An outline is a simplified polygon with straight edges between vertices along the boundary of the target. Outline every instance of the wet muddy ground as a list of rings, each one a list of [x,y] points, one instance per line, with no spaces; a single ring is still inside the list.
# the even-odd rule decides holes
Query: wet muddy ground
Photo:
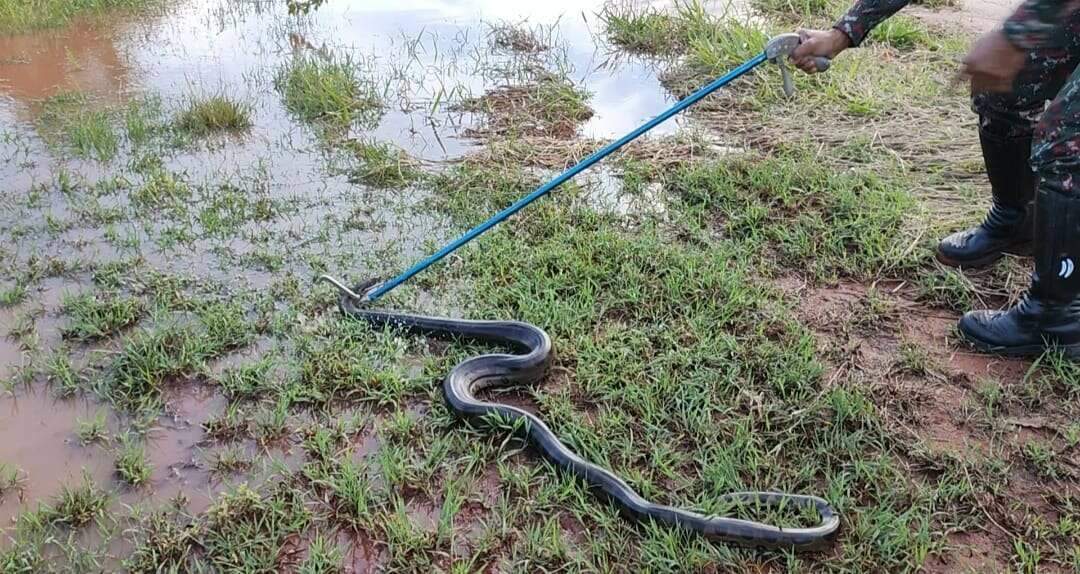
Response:
[[[736,554],[658,532],[640,533],[543,464],[515,438],[457,422],[439,399],[438,378],[474,348],[373,333],[338,320],[332,290],[311,280],[324,272],[354,281],[394,273],[540,181],[671,105],[682,88],[672,78],[684,60],[709,56],[699,44],[671,58],[628,53],[608,41],[601,2],[399,2],[332,0],[304,15],[290,15],[283,1],[175,0],[141,14],[77,19],[67,27],[0,36],[0,373],[0,549],[73,569],[146,571],[194,562],[228,572],[239,555],[253,571],[313,571],[323,554],[346,571],[623,571],[609,560],[631,547],[642,572],[695,564],[702,571],[780,569],[783,555]],[[849,506],[851,539],[818,559],[839,569],[977,571],[1032,563],[1014,548],[1031,524],[1020,519],[990,530],[946,521],[930,543],[906,534],[926,525],[879,526],[898,511],[841,490],[885,488],[860,474],[895,455],[898,475],[928,484],[959,467],[976,474],[998,454],[1014,461],[997,496],[941,494],[943,506],[1002,518],[1001,491],[1025,503],[1018,515],[1058,521],[1044,566],[1065,569],[1070,498],[1075,493],[1079,428],[1070,420],[1073,404],[1051,405],[1034,395],[1061,387],[1041,383],[1046,365],[981,357],[958,345],[951,331],[960,304],[1004,304],[1023,286],[1023,261],[969,282],[929,267],[824,273],[807,262],[736,276],[739,284],[767,284],[813,337],[822,375],[796,375],[817,394],[777,408],[760,402],[788,377],[757,355],[720,356],[651,356],[671,331],[691,345],[705,339],[702,324],[641,326],[644,292],[673,281],[656,268],[612,307],[559,304],[612,278],[589,276],[572,288],[502,271],[481,278],[462,255],[392,296],[390,305],[439,314],[544,316],[536,300],[567,314],[566,355],[545,387],[498,395],[567,427],[591,432],[573,443],[626,469],[656,498],[707,505],[691,493],[750,486],[825,489]],[[717,98],[710,112],[664,124],[628,153],[581,177],[557,204],[571,216],[561,229],[615,222],[570,247],[582,260],[538,259],[533,270],[563,278],[618,256],[627,260],[615,275],[635,276],[633,254],[589,252],[617,232],[634,239],[659,229],[677,247],[771,261],[799,249],[754,225],[789,216],[793,230],[806,220],[773,192],[717,215],[687,199],[688,166],[740,155],[759,141],[718,127],[730,115],[761,113],[778,122],[797,113],[764,90],[760,105]],[[843,469],[826,479],[759,469],[741,476],[726,456],[783,458],[784,436],[762,455],[747,429],[773,434],[771,418],[818,408],[799,424],[818,427],[838,414],[851,385],[872,396],[877,416],[905,448],[838,464]],[[667,416],[703,416],[723,426],[726,439],[748,441],[737,454],[709,452],[708,479],[681,479],[720,432],[680,418],[676,425],[632,405],[636,394],[678,379],[692,387],[699,371],[722,386],[733,373],[761,389],[740,391],[717,411],[677,399],[660,407]],[[287,90],[292,65],[344,65],[373,107],[309,118]],[[239,103],[241,127],[205,132],[183,128],[191,104],[219,97]],[[932,25],[980,31],[994,14],[965,5],[914,11]],[[580,358],[598,349],[612,372],[648,355],[653,362],[613,389],[587,383],[599,375]],[[82,531],[57,509],[89,483],[107,494]],[[938,65],[949,47],[881,48],[889,65]],[[885,542],[857,538],[881,528],[923,554],[909,563]],[[761,172],[729,190],[697,183],[725,200],[775,181]],[[900,184],[906,196],[968,184],[930,177]],[[797,337],[775,324],[760,346],[789,348]],[[871,105],[856,98],[841,101],[845,121],[859,122]],[[65,535],[40,542],[34,517],[44,517]],[[859,137],[871,154],[906,134]],[[754,328],[725,326],[733,337],[750,337],[765,310],[750,305]],[[921,219],[904,257],[936,230]],[[747,7],[706,3],[708,14],[743,13]],[[861,169],[853,154],[839,161],[833,175]],[[503,299],[480,307],[473,292],[487,289]],[[903,493],[943,514],[917,489]],[[531,219],[521,229],[558,236]],[[648,10],[652,4],[630,1],[623,9]],[[857,444],[869,425],[844,436]],[[878,323],[856,321],[870,307]],[[727,48],[741,54],[755,37]],[[749,21],[780,27],[756,12]]]
[[[0,462],[19,473],[17,488],[4,491],[0,523],[11,529],[18,515],[89,479],[116,491],[114,508],[140,504],[159,506],[182,497],[190,514],[203,513],[213,496],[240,481],[257,481],[259,473],[246,468],[234,476],[220,476],[210,469],[216,450],[206,431],[207,422],[224,412],[227,401],[216,388],[196,381],[170,389],[160,401],[160,415],[144,420],[116,411],[93,394],[61,398],[35,370],[43,355],[70,348],[84,365],[101,365],[116,351],[116,342],[86,343],[65,337],[65,299],[97,288],[94,274],[114,263],[210,286],[213,290],[251,293],[283,285],[303,291],[317,271],[363,276],[373,267],[392,270],[446,235],[439,218],[419,209],[429,191],[419,188],[383,190],[351,181],[344,157],[312,126],[289,112],[273,84],[276,71],[297,55],[351,60],[384,97],[383,109],[375,121],[355,123],[334,141],[358,138],[389,142],[435,171],[478,147],[468,130],[477,120],[459,104],[498,86],[527,82],[540,75],[563,75],[589,92],[591,114],[571,135],[605,139],[625,132],[675,101],[658,80],[651,61],[621,57],[597,37],[599,3],[548,3],[528,8],[499,2],[421,4],[337,1],[301,19],[290,18],[277,3],[199,0],[173,3],[149,16],[78,20],[61,29],[0,37],[0,177],[5,183],[1,221],[7,287],[27,292],[0,311],[0,366],[11,390],[0,399]],[[138,214],[122,212],[132,195],[109,188],[144,185],[159,173],[192,187],[237,186],[275,206],[275,216],[227,235],[195,237],[207,227],[182,229],[178,219],[161,218],[157,206]],[[142,142],[125,121],[138,114],[151,131],[164,131],[187,101],[227,93],[250,109],[250,130],[175,144],[155,135]],[[72,93],[86,99],[85,113],[105,111],[118,148],[106,158],[81,157],[46,124],[50,104]],[[116,478],[116,438],[137,423],[152,472],[144,484],[133,487]],[[267,447],[250,441],[238,447],[262,469],[286,460],[295,468],[302,454],[288,441]],[[613,189],[612,175],[599,174],[596,201],[624,211],[630,207]],[[523,47],[498,42],[497,31],[514,23],[540,44]],[[79,427],[104,417],[103,438],[81,445]],[[357,438],[356,457],[372,457],[380,442],[370,433]],[[27,266],[53,266],[39,282],[23,281]],[[656,130],[657,137],[679,130],[678,121]],[[271,248],[280,238],[291,246],[282,254]],[[363,552],[351,560],[365,572]],[[185,282],[182,292],[199,291]],[[131,291],[127,276],[118,281]]]

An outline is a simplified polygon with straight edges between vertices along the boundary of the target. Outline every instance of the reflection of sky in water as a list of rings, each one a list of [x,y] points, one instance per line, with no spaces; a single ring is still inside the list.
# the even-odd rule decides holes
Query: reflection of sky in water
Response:
[[[378,127],[366,132],[357,129],[353,135],[392,140],[422,158],[437,159],[461,154],[469,143],[450,137],[460,119],[446,109],[447,95],[475,95],[509,80],[492,76],[492,68],[510,65],[517,56],[493,54],[486,37],[492,23],[522,24],[549,38],[560,48],[541,55],[547,69],[563,70],[590,93],[595,116],[582,128],[583,136],[618,137],[673,103],[646,62],[624,59],[612,65],[605,46],[596,46],[601,2],[559,0],[534,3],[467,0],[462,2],[359,0],[332,0],[305,19],[286,19],[280,3],[239,4],[222,0],[191,0],[149,23],[126,23],[102,32],[97,43],[115,48],[119,55],[107,70],[93,70],[95,81],[69,78],[71,85],[106,97],[126,90],[163,95],[172,108],[191,93],[224,92],[255,104],[254,140],[273,141],[288,139],[290,144],[311,145],[310,137],[297,135],[294,121],[287,115],[273,86],[273,72],[296,50],[317,50],[350,55],[372,69],[373,78],[397,97]],[[6,124],[28,116],[15,113],[16,106],[9,100],[0,104],[0,121]],[[0,65],[0,94],[19,96],[4,80],[4,68]],[[84,45],[75,47],[75,57],[101,49]],[[671,133],[675,123],[658,128],[656,133]],[[444,102],[437,110],[432,107],[435,99]],[[302,39],[303,49],[289,40]]]

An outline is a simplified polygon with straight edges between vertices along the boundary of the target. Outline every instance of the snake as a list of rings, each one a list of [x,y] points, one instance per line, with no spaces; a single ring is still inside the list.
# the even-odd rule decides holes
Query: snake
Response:
[[[526,322],[507,320],[473,320],[437,317],[371,309],[355,295],[369,289],[377,281],[368,281],[351,291],[330,277],[322,276],[342,292],[337,304],[344,315],[367,322],[373,329],[390,329],[413,335],[488,344],[516,352],[485,354],[468,358],[453,367],[443,380],[443,391],[449,407],[459,416],[481,418],[493,416],[523,433],[528,441],[560,469],[578,478],[616,504],[625,516],[639,523],[654,523],[698,534],[715,541],[751,547],[807,551],[824,549],[839,529],[840,516],[827,501],[817,496],[788,494],[780,492],[733,492],[721,496],[718,501],[723,505],[763,508],[812,509],[818,517],[818,524],[812,527],[787,528],[728,516],[706,515],[695,511],[652,502],[642,496],[612,471],[584,459],[565,444],[543,420],[531,412],[510,404],[481,400],[477,394],[498,387],[538,384],[544,380],[555,358],[552,339],[543,329]]]

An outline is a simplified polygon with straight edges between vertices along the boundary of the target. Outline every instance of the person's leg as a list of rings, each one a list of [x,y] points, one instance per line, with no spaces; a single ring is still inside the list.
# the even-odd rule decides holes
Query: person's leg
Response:
[[[979,115],[979,136],[988,178],[991,184],[993,198],[990,210],[983,223],[973,228],[952,234],[940,242],[937,252],[937,259],[948,266],[973,268],[987,265],[1001,258],[1006,253],[1025,255],[1031,253],[1032,216],[1030,206],[1036,188],[1036,178],[1029,163],[1033,132],[1046,103],[1060,91],[1077,61],[1074,51],[1038,51],[1028,55],[1027,63],[1015,83],[1015,91],[1007,94],[978,94],[973,99],[973,108]]]
[[[1065,86],[1043,114],[1035,132],[1031,161],[1039,180],[1034,221],[1035,270],[1029,291],[1018,305],[1007,311],[976,311],[968,313],[961,319],[959,327],[962,334],[979,349],[1013,355],[1032,355],[1041,353],[1049,346],[1060,347],[1072,356],[1080,357],[1080,68],[1073,71]]]

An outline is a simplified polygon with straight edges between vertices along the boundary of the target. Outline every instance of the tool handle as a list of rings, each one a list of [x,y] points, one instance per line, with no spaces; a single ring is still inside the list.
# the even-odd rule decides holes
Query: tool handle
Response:
[[[824,57],[815,57],[814,60],[815,68],[817,73],[821,73],[826,71],[830,68],[831,64],[831,59]]]

